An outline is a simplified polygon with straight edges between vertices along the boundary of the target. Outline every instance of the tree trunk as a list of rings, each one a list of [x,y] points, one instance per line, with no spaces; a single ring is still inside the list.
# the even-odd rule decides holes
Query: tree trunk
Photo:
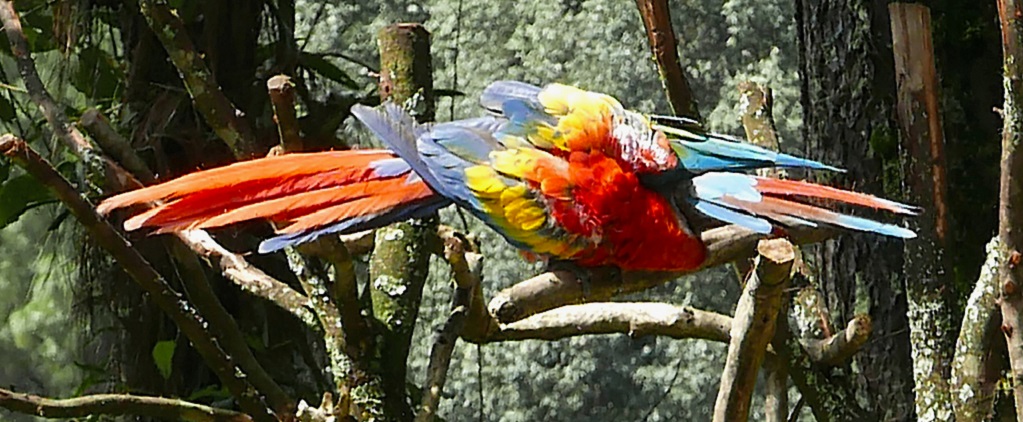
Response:
[[[887,197],[898,197],[898,152],[893,107],[895,87],[886,1],[861,3],[844,0],[800,0],[796,9],[801,77],[803,81],[802,100],[805,121],[804,132],[809,156],[847,169],[848,173],[823,175],[821,181]],[[848,321],[857,313],[868,313],[874,324],[873,338],[882,340],[869,342],[855,358],[860,374],[845,373],[852,378],[856,396],[866,398],[865,407],[875,420],[897,421],[913,419],[913,382],[904,288],[900,276],[903,264],[901,242],[875,235],[847,234],[812,249],[811,261],[836,323]]]

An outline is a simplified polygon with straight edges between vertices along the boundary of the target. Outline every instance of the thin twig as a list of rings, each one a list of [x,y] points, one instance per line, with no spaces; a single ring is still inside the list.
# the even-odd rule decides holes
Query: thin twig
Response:
[[[80,121],[82,125],[99,145],[103,151],[108,154],[145,184],[152,184],[156,179],[155,175],[140,157],[136,154],[129,141],[122,136],[113,128],[108,120],[96,108],[91,108],[81,115]]]
[[[0,388],[0,407],[16,412],[48,418],[80,418],[103,415],[110,416],[140,416],[196,422],[248,422],[253,420],[250,416],[239,412],[207,406],[176,399],[120,394],[105,394],[89,395],[66,399],[56,399],[21,393]]]
[[[860,315],[850,320],[846,328],[825,339],[800,339],[801,344],[810,357],[817,365],[834,366],[843,364],[863,347],[869,338],[872,330],[871,318],[867,315]]]
[[[452,297],[451,311],[447,320],[437,334],[431,349],[426,381],[423,387],[422,398],[419,411],[415,418],[416,422],[429,422],[434,420],[446,380],[452,354],[458,338],[465,324],[470,304],[472,291],[479,284],[463,278],[456,277],[456,288]],[[445,258],[451,267],[454,274],[470,274],[464,247],[461,240],[456,237],[449,237],[445,243]]]

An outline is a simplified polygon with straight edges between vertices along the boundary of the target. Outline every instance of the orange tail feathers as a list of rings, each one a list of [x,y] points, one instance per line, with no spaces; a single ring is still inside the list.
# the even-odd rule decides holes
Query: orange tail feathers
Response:
[[[236,163],[228,166],[193,173],[165,183],[117,195],[102,202],[97,209],[102,213],[137,204],[159,201],[164,202],[125,221],[125,229],[153,228],[157,233],[216,227],[252,219],[265,218],[290,225],[279,231],[283,233],[298,233],[350,219],[381,214],[404,204],[424,200],[437,195],[414,174],[406,164],[388,150],[362,150],[291,154]]]

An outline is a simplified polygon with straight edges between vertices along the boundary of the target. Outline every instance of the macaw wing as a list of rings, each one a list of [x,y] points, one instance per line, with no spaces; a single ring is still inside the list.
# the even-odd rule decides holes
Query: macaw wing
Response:
[[[584,151],[592,149],[602,149],[613,128],[614,117],[625,115],[625,110],[617,100],[607,95],[560,84],[551,84],[542,88],[516,81],[497,81],[486,87],[480,99],[481,105],[490,111],[506,118],[508,123],[500,135],[523,139],[543,150]]]
[[[582,240],[565,232],[553,217],[550,203],[569,200],[568,164],[563,160],[548,153],[531,147],[509,148],[495,139],[488,122],[475,119],[438,124],[416,142],[422,159],[430,170],[432,177],[439,185],[434,188],[470,211],[501,233],[512,244],[535,253],[568,258],[582,249]]]

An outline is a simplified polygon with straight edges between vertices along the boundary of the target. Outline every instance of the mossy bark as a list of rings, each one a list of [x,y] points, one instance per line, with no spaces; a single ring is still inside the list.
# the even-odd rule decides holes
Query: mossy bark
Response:
[[[374,251],[370,263],[369,285],[374,317],[379,331],[376,357],[382,384],[381,400],[386,420],[412,420],[412,409],[408,397],[406,377],[409,348],[428,271],[430,255],[426,243],[427,237],[436,231],[436,219],[426,219],[395,224],[377,231]],[[433,94],[429,34],[420,24],[396,24],[384,28],[378,33],[381,58],[380,94],[382,100],[400,104],[420,122],[432,120],[435,108]]]

